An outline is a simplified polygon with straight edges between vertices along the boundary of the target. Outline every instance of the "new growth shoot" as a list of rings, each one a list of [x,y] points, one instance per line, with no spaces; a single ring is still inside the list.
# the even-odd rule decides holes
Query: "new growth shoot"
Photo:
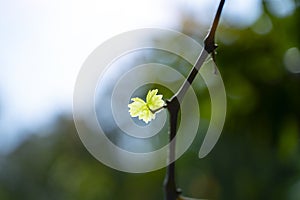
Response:
[[[138,117],[139,120],[143,120],[146,123],[150,122],[151,120],[155,119],[155,115],[164,108],[165,104],[164,100],[162,99],[163,95],[159,94],[156,93],[158,93],[158,89],[152,89],[154,90],[149,90],[146,97],[146,103],[143,99],[136,97],[131,99],[132,103],[128,104],[129,110],[129,114],[130,112],[131,117]]]

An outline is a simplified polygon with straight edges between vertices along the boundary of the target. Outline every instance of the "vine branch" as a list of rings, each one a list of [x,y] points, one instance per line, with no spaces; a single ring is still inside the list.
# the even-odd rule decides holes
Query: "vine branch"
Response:
[[[179,196],[181,194],[181,190],[177,188],[176,184],[175,175],[175,145],[176,143],[175,138],[177,130],[177,125],[178,115],[180,108],[180,104],[187,91],[197,75],[199,70],[210,53],[214,55],[214,52],[217,47],[215,43],[215,35],[216,31],[224,4],[226,0],[221,0],[219,5],[211,27],[209,32],[204,40],[204,47],[201,52],[197,60],[190,73],[176,94],[169,100],[168,99],[166,107],[169,112],[170,120],[169,151],[168,158],[170,163],[167,167],[164,183],[165,196],[165,200],[176,200]]]

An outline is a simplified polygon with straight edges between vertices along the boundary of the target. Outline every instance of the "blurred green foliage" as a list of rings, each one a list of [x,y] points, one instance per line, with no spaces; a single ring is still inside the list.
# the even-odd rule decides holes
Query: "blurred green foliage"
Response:
[[[216,62],[223,77],[228,97],[228,111],[225,125],[222,136],[212,152],[205,159],[199,160],[197,156],[200,140],[196,140],[187,152],[177,162],[177,184],[182,188],[185,195],[200,198],[250,200],[262,199],[285,200],[296,200],[300,198],[300,74],[288,72],[283,61],[286,51],[290,48],[295,47],[300,48],[300,10],[296,9],[294,14],[284,18],[278,18],[266,11],[262,17],[251,27],[240,29],[232,27],[225,23],[218,30],[217,38],[219,46]],[[103,165],[91,156],[80,141],[71,118],[67,117],[59,117],[51,126],[42,128],[26,140],[14,151],[0,158],[0,200],[46,200],[51,199],[60,200],[97,200],[116,199],[145,200],[162,199],[163,195],[162,184],[164,177],[165,169],[145,174],[129,174],[113,170]],[[199,33],[188,30],[199,30],[194,26],[202,27],[191,19],[186,19],[190,23],[183,23],[183,31],[200,41],[204,38],[195,38]],[[272,27],[267,31],[264,26],[269,26],[270,21]]]

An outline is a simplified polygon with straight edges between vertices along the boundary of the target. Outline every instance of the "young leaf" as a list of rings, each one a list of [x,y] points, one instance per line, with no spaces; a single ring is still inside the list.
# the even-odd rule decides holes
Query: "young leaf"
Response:
[[[150,122],[153,119],[155,119],[155,115],[158,111],[160,109],[164,106],[164,102],[162,99],[163,95],[157,95],[158,91],[157,89],[156,89],[148,91],[146,98],[146,102],[138,97],[130,99],[132,100],[130,101],[134,101],[128,105],[129,109],[129,112],[132,117],[137,117],[140,119],[138,120],[142,120],[146,123]]]

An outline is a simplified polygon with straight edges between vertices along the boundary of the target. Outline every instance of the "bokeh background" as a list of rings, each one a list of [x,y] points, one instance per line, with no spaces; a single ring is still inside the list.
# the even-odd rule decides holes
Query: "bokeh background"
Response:
[[[125,31],[152,26],[178,30],[190,36],[201,43],[212,20],[219,1],[176,0],[152,1],[60,1],[15,0],[11,1],[0,1],[0,186],[0,200],[31,199],[54,199],[104,199],[162,199],[163,195],[162,185],[165,169],[145,174],[129,174],[111,169],[103,165],[92,157],[83,146],[77,134],[72,117],[72,94],[77,74],[82,64],[91,51],[108,38]],[[177,183],[185,195],[197,198],[226,199],[269,199],[296,200],[300,199],[300,34],[300,0],[227,0],[216,39],[219,46],[216,61],[223,78],[227,92],[228,110],[225,126],[220,139],[212,152],[205,158],[200,160],[197,155],[200,141],[196,140],[186,153],[177,162]],[[208,110],[201,118],[205,121],[209,116],[208,103],[199,97],[203,110]],[[165,62],[163,54],[156,53],[148,54],[150,58]],[[172,66],[182,65],[182,62],[172,59]]]

